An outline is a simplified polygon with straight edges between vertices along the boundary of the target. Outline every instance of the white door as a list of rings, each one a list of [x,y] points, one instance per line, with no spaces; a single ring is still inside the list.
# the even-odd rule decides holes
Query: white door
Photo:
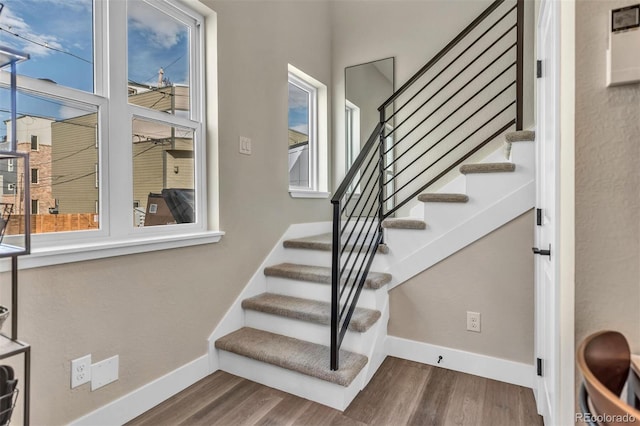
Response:
[[[540,68],[541,74],[537,81],[537,121],[536,148],[537,208],[541,209],[540,217],[537,221],[535,237],[536,250],[540,250],[535,256],[536,335],[535,340],[536,357],[541,360],[540,370],[541,375],[537,378],[536,398],[539,412],[544,418],[545,424],[553,425],[558,424],[559,406],[559,348],[558,341],[559,317],[557,308],[559,299],[557,267],[558,258],[557,253],[558,242],[557,233],[557,170],[559,146],[559,124],[557,120],[559,112],[559,75],[558,40],[559,0],[542,0],[537,27],[537,58],[541,61]]]

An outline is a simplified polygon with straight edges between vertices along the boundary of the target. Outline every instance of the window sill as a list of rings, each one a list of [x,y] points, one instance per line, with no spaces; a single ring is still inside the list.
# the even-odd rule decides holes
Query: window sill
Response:
[[[327,192],[316,191],[310,190],[297,190],[293,189],[289,191],[291,198],[308,198],[325,199],[330,197],[331,193]]]
[[[198,233],[155,237],[131,238],[124,240],[105,240],[98,242],[71,244],[57,247],[37,248],[32,247],[31,254],[19,257],[19,269],[25,269],[104,258],[178,248],[219,242],[225,232],[215,231],[207,231]],[[6,259],[0,263],[0,272],[10,270],[10,260]]]

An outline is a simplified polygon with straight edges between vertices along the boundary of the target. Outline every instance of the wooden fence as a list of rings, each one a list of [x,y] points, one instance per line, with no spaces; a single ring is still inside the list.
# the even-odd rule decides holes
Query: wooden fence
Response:
[[[98,215],[90,213],[81,213],[77,214],[40,214],[31,216],[31,230],[32,234],[83,230],[95,229],[99,229]],[[24,215],[12,215],[7,228],[5,235],[23,234],[24,230]]]

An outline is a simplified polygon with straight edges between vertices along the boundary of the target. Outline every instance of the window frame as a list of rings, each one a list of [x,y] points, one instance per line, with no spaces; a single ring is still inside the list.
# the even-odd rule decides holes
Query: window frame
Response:
[[[309,110],[309,187],[301,187],[288,185],[288,190],[292,198],[327,198],[331,195],[328,191],[328,98],[326,85],[288,63],[287,85],[292,84],[310,94]],[[289,109],[289,99],[287,95],[287,113]]]
[[[318,115],[317,110],[318,88],[303,79],[294,73],[288,72],[288,85],[292,85],[307,93],[309,97],[308,108],[308,135],[309,139],[308,144],[309,157],[308,176],[309,187],[289,185],[289,191],[316,191],[318,184],[317,171],[318,167],[317,160],[318,140],[317,142]],[[288,100],[288,110],[289,108],[289,98]]]
[[[31,140],[30,141],[30,150],[33,151],[38,151],[39,149],[39,143],[38,136],[36,135],[30,135]],[[35,149],[34,146],[34,140],[35,142]]]
[[[20,91],[77,106],[97,109],[97,165],[99,185],[99,229],[38,234],[32,234],[32,253],[28,268],[65,262],[218,242],[224,233],[209,228],[209,214],[218,215],[208,209],[218,206],[207,201],[207,185],[206,118],[204,92],[206,75],[204,71],[205,16],[179,0],[143,1],[189,26],[190,40],[189,46],[190,64],[190,118],[179,117],[129,104],[127,97],[127,3],[102,0],[94,0],[94,92],[88,92],[18,74],[17,86]],[[118,140],[131,140],[132,121],[135,117],[168,125],[194,129],[194,180],[196,195],[195,211],[196,223],[149,227],[145,229],[134,227],[132,155],[131,144],[118,144]],[[6,88],[10,87],[10,73],[0,70],[0,85]],[[112,171],[110,164],[118,165]]]
[[[30,183],[33,184],[38,184],[39,182],[39,169],[37,168],[31,168],[30,175]]]

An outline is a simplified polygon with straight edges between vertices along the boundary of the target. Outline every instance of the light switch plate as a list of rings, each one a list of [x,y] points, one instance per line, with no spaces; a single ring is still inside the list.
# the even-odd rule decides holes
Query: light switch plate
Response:
[[[91,365],[91,390],[93,391],[117,380],[118,378],[119,360],[119,356],[117,355],[112,357]]]
[[[241,154],[250,155],[252,154],[252,142],[250,138],[246,137],[240,136],[239,141],[239,151]]]

